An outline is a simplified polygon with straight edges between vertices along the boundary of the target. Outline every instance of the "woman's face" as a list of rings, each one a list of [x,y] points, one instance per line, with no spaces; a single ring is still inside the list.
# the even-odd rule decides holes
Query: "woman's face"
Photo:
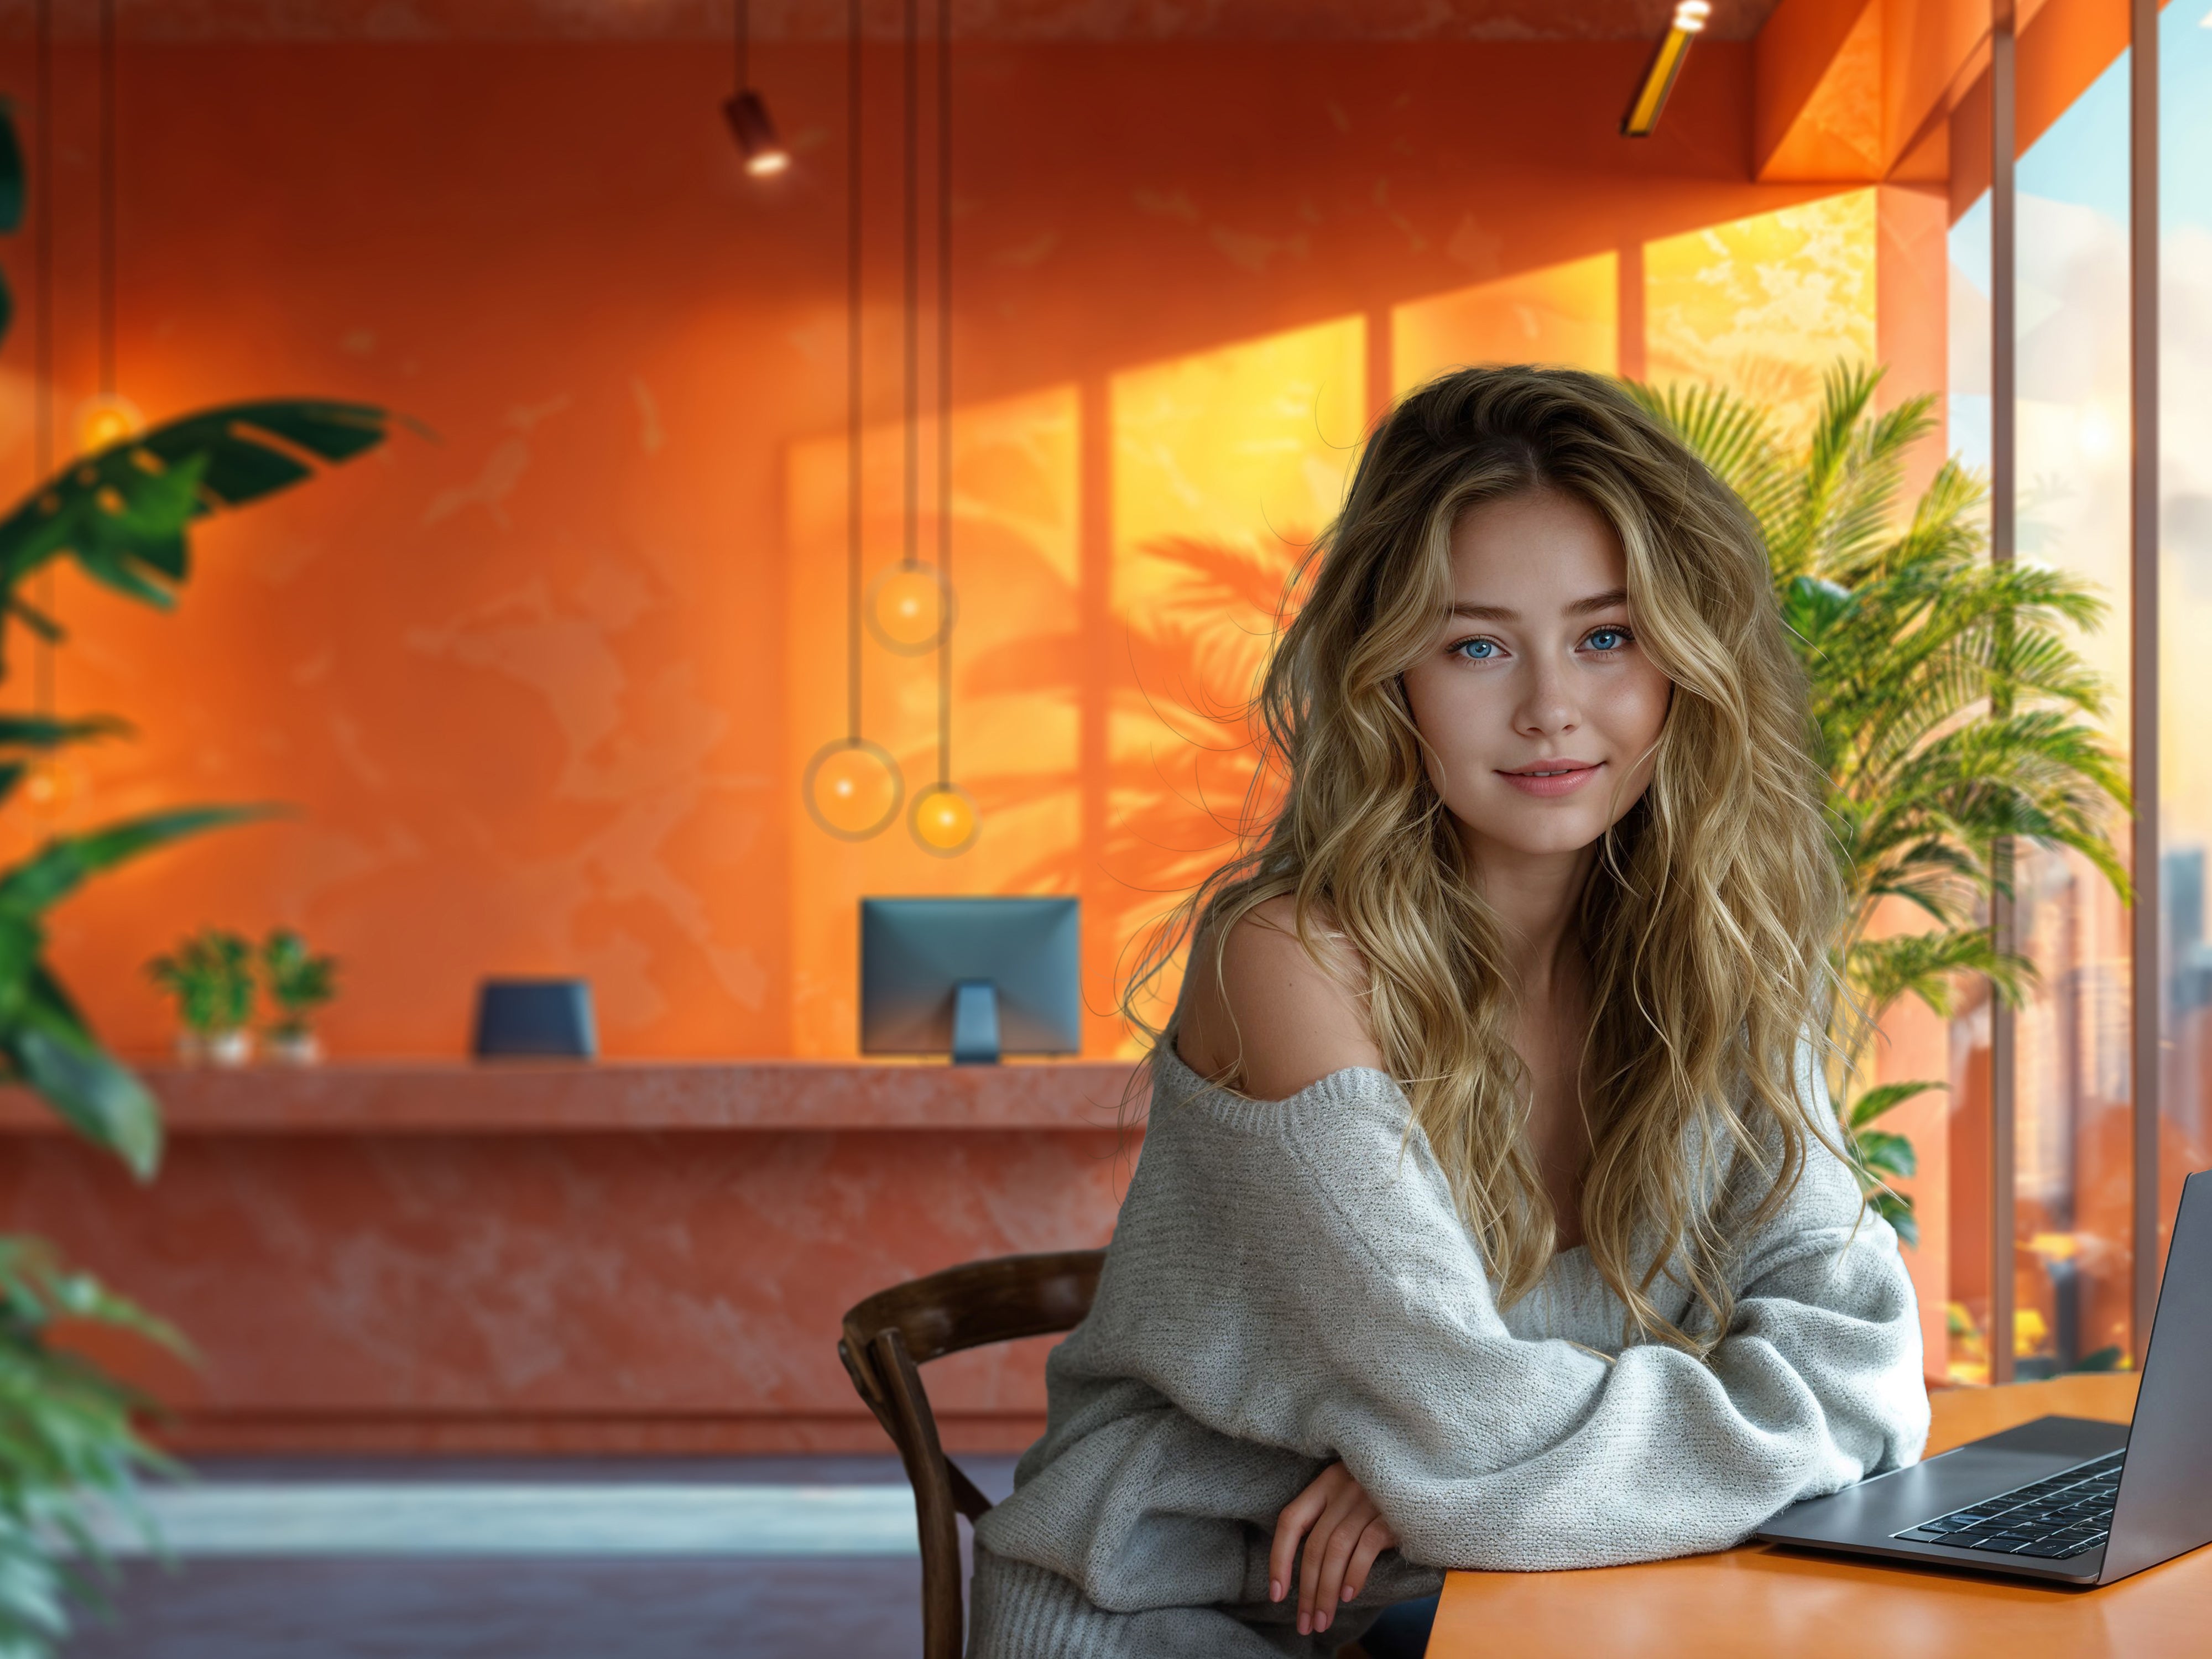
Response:
[[[1639,799],[1650,780],[1655,748],[1669,705],[1671,684],[1638,643],[1626,601],[1625,556],[1614,531],[1595,510],[1575,498],[1545,489],[1475,506],[1462,514],[1451,538],[1454,602],[1422,659],[1402,677],[1414,720],[1428,749],[1431,779],[1479,865],[1486,853],[1528,857],[1574,853],[1590,846]]]

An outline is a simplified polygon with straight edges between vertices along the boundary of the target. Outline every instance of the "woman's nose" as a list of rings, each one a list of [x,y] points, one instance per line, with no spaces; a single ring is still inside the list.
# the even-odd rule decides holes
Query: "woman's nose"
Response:
[[[1530,737],[1557,735],[1575,730],[1579,722],[1577,707],[1572,696],[1566,674],[1556,666],[1540,664],[1529,674],[1522,699],[1516,711],[1516,731]]]

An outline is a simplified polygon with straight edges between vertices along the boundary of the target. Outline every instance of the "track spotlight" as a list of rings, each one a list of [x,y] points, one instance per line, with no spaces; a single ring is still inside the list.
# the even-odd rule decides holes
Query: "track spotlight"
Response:
[[[1711,12],[1710,0],[1678,0],[1668,30],[1659,43],[1620,129],[1623,136],[1638,137],[1651,136],[1686,56],[1692,38],[1705,28]]]
[[[790,157],[758,93],[746,88],[724,104],[725,115],[744,156],[746,173],[753,177],[769,177],[782,173],[788,167]]]
[[[752,88],[750,78],[750,0],[733,0],[736,92],[723,106],[725,116],[743,155],[745,172],[752,177],[763,178],[783,173],[790,165],[790,154],[781,138],[762,97]]]

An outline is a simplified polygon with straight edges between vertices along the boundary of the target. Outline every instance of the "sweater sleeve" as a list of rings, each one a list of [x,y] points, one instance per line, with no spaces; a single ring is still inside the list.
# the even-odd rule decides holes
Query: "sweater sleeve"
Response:
[[[1782,1507],[1917,1457],[1928,1425],[1916,1304],[1891,1228],[1862,1206],[1848,1168],[1815,1143],[1795,1191],[1741,1250],[1732,1329],[1705,1361],[1656,1342],[1632,1346],[1612,1359],[1568,1341],[1517,1339],[1504,1327],[1479,1260],[1424,1143],[1405,1135],[1401,1096],[1396,1111],[1341,1111],[1344,1102],[1296,1100],[1275,1127],[1282,1174],[1274,1204],[1238,1208],[1240,1223],[1266,1218],[1237,1253],[1247,1305],[1269,1329],[1244,1355],[1255,1368],[1234,1383],[1199,1366],[1172,1395],[1210,1427],[1341,1458],[1398,1531],[1406,1556],[1430,1566],[1527,1570],[1595,1566],[1684,1554],[1734,1545]],[[1358,1086],[1398,1094],[1388,1079],[1366,1072]]]

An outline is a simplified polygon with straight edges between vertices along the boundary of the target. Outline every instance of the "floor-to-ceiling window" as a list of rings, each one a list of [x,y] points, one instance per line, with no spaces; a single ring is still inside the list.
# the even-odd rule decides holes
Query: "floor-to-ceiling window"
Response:
[[[1929,1370],[1960,1382],[1984,1382],[1990,1374],[1989,1333],[1993,1304],[1991,1272],[1992,1009],[1987,985],[1972,981],[1960,987],[1950,1031],[1947,1208],[1949,1259],[1946,1265],[1948,1352],[1930,1357]],[[1985,191],[1954,222],[1948,236],[1948,343],[1947,434],[1950,449],[1965,466],[1987,479],[1992,456],[1991,341],[1992,221],[1990,196]]]
[[[2201,163],[2212,150],[2212,20],[2202,0],[2167,7],[2160,22],[2160,409],[2161,805],[2163,1071],[2157,1209],[2161,1250],[2184,1175],[2212,1164],[2212,938],[2208,938],[2208,848],[2212,848],[2212,748],[2203,741],[2203,720],[2212,703],[2212,174]]]
[[[2081,630],[2070,641],[2106,688],[2105,734],[2124,763],[2128,731],[2130,518],[2129,60],[2124,53],[2020,155],[2016,178],[2016,557],[2074,574],[2106,602],[2102,625]],[[2037,969],[2033,988],[2014,1022],[2014,1357],[2020,1376],[2117,1361],[2131,1349],[2132,1099],[2130,1073],[2130,912],[2112,883],[2084,856],[2022,843],[2015,868],[2015,936]],[[2125,852],[2125,819],[2116,811],[2107,818],[2114,845]]]

